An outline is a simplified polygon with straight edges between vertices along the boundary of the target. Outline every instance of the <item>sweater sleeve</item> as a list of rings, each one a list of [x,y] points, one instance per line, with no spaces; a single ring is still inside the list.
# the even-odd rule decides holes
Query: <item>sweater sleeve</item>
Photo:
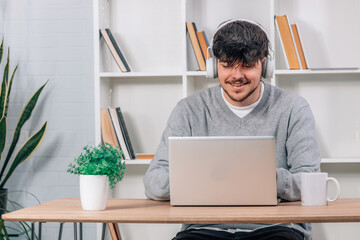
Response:
[[[145,189],[145,195],[149,198],[155,200],[170,200],[169,177],[169,171],[168,148],[168,136],[190,136],[190,129],[184,105],[179,103],[174,109],[170,116],[165,129],[162,136],[159,146],[156,152],[155,156],[150,163],[149,167],[145,175],[143,180]]]
[[[288,134],[286,142],[287,160],[288,169],[280,168],[277,169],[277,195],[282,199],[291,201],[300,200],[301,194],[301,181],[300,176],[301,172],[315,172],[320,171],[320,164],[321,158],[316,139],[314,118],[308,104],[307,103],[298,109],[293,109],[290,116],[287,134]]]

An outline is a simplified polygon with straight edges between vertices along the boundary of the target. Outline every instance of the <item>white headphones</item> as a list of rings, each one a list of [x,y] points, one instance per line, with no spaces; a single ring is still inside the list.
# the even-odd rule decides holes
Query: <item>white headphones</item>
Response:
[[[266,79],[268,79],[272,78],[274,70],[274,63],[272,55],[273,52],[271,48],[271,45],[269,36],[265,29],[259,24],[253,21],[245,19],[234,19],[225,22],[220,25],[214,35],[212,39],[211,44],[208,48],[208,52],[213,49],[212,48],[213,42],[214,41],[214,37],[219,30],[228,24],[233,22],[240,21],[251,23],[258,26],[263,30],[267,37],[269,41],[269,56],[267,56],[263,63],[262,68],[262,74],[261,76]],[[206,77],[209,78],[217,78],[218,76],[217,64],[216,59],[215,57],[211,57],[206,59]]]

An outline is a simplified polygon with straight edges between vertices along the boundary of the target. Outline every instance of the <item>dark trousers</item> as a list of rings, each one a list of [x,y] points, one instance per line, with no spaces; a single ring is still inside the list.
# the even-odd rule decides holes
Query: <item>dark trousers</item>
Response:
[[[191,229],[179,232],[173,240],[304,240],[304,236],[303,233],[295,229],[279,226],[275,226],[271,227],[264,228],[251,232],[241,232],[231,233],[223,231],[219,231],[203,229]]]

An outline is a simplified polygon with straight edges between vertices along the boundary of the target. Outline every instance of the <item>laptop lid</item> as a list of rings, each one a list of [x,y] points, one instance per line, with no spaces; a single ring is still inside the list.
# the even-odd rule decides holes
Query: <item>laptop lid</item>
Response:
[[[232,137],[224,136],[219,137],[169,137],[169,166],[170,188],[170,205],[277,205],[276,178],[275,143],[275,138],[270,136],[254,136],[250,137],[236,136]]]

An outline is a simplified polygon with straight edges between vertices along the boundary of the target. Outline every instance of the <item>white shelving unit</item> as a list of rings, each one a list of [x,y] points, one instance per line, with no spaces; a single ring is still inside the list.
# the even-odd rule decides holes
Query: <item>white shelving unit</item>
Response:
[[[267,30],[271,39],[276,62],[276,70],[271,83],[279,87],[301,95],[309,102],[314,114],[322,157],[322,169],[340,180],[343,187],[342,197],[360,197],[360,186],[355,187],[355,182],[360,182],[360,93],[360,69],[304,70],[286,70],[283,56],[274,24],[274,15],[287,15],[292,23],[297,23],[308,63],[318,67],[320,63],[332,68],[360,67],[360,30],[356,24],[360,21],[358,0],[349,0],[346,5],[339,1],[315,1],[308,0],[298,1],[276,0],[180,0],[176,1],[160,0],[139,0],[135,1],[117,0],[94,0],[94,35],[95,133],[95,142],[101,142],[100,127],[100,108],[121,106],[135,152],[155,153],[170,113],[178,101],[205,87],[215,85],[219,81],[206,79],[206,73],[198,70],[192,48],[186,34],[185,22],[191,21],[195,22],[199,31],[205,31],[209,41],[220,23],[229,19],[240,18],[250,19],[259,23]],[[114,197],[144,197],[142,179],[150,160],[127,160],[128,172],[122,184],[114,191]],[[165,226],[141,226],[142,231],[131,225],[120,225],[124,239],[169,239],[179,230],[179,225]],[[121,73],[103,41],[99,41],[99,28],[110,28],[132,71],[128,73]],[[323,239],[350,239],[356,231],[349,231],[349,238],[336,236],[336,232],[342,232],[340,225],[327,226],[317,224],[314,228],[314,240]]]

